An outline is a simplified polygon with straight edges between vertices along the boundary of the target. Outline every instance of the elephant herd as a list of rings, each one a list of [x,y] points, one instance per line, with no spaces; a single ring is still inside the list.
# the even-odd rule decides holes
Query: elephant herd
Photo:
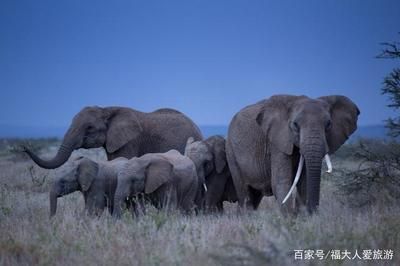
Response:
[[[186,213],[194,211],[223,211],[223,201],[238,202],[240,207],[257,208],[263,196],[274,196],[280,205],[283,213],[296,213],[302,206],[312,214],[319,206],[321,173],[323,158],[327,163],[329,172],[332,168],[329,157],[343,144],[356,129],[359,109],[348,97],[336,95],[312,99],[306,96],[276,95],[243,108],[235,115],[230,123],[226,140],[221,136],[214,136],[204,139],[199,129],[190,118],[178,111],[166,108],[146,113],[123,107],[84,107],[74,118],[55,157],[49,160],[43,160],[25,146],[24,150],[38,166],[48,169],[58,168],[68,160],[74,149],[104,147],[109,161],[97,162],[85,157],[75,159],[69,172],[55,179],[50,189],[50,216],[55,215],[57,206],[57,198],[76,191],[81,191],[85,200],[85,208],[89,214],[100,215],[106,207],[114,217],[120,217],[126,208],[137,216],[140,210],[145,211],[146,201],[158,208],[177,208]]]

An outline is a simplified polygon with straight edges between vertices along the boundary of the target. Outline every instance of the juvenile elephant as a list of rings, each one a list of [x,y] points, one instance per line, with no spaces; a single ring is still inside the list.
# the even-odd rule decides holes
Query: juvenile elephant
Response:
[[[111,161],[100,162],[96,162],[90,159],[83,157],[79,157],[74,161],[72,170],[55,180],[52,185],[50,191],[50,216],[54,216],[57,208],[57,198],[77,191],[81,191],[84,197],[85,204],[85,208],[90,215],[100,215],[103,211],[106,206],[111,214],[113,212],[114,204],[114,196],[117,185],[117,176],[118,172],[129,159],[123,158],[118,158]]]
[[[67,161],[73,150],[81,148],[93,148],[104,147],[107,154],[108,160],[111,160],[120,157],[130,158],[153,152],[166,152],[171,149],[175,149],[183,153],[187,139],[191,136],[197,140],[201,140],[202,136],[198,127],[186,116],[182,113],[173,109],[164,108],[148,113],[141,112],[133,109],[121,107],[107,107],[103,108],[95,106],[93,107],[85,107],[74,117],[72,123],[69,128],[64,137],[61,145],[55,157],[50,160],[43,160],[25,146],[24,151],[29,155],[36,164],[43,168],[52,169],[59,167]]]
[[[314,212],[319,204],[320,194],[321,166],[324,156],[330,162],[328,154],[334,153],[356,129],[359,110],[351,100],[344,96],[328,96],[312,99],[305,96],[276,95],[252,105],[247,106],[236,114],[230,123],[227,140],[227,157],[240,205],[247,204],[254,208],[258,207],[263,195],[269,196],[274,195],[281,205],[284,212],[293,211],[287,200],[290,192],[297,186],[296,207],[305,205],[309,212]]]
[[[222,136],[213,136],[201,141],[196,141],[192,138],[188,139],[185,150],[185,156],[189,157],[195,164],[199,179],[204,179],[207,190],[205,194],[205,208],[208,210],[214,210],[223,211],[223,201],[235,202],[237,201],[237,197],[232,178],[227,162],[225,148],[225,140]]]
[[[121,216],[126,199],[136,198],[141,195],[152,203],[156,208],[173,207],[177,207],[186,212],[190,211],[195,207],[194,202],[198,186],[198,180],[196,170],[192,161],[175,150],[171,150],[165,153],[151,153],[138,157],[133,158],[128,161],[118,175],[118,183],[115,195],[115,208],[114,213],[117,218]]]

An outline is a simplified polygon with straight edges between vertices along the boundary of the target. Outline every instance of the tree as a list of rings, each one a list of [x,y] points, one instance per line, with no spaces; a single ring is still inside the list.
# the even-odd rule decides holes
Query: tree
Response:
[[[381,90],[382,94],[385,94],[389,96],[390,104],[387,106],[396,110],[400,109],[400,68],[395,67],[385,78],[384,77],[383,86]],[[400,42],[386,42],[382,44],[384,48],[381,53],[376,57],[378,58],[400,60]],[[396,137],[400,136],[400,117],[396,117],[394,118],[390,118],[386,120],[386,126],[389,130],[389,136]]]

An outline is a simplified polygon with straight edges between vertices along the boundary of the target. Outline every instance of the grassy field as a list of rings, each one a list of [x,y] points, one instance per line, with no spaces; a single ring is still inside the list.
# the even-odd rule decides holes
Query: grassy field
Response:
[[[0,147],[0,265],[193,265],[388,265],[400,265],[400,200],[386,191],[381,183],[369,183],[368,190],[363,189],[358,179],[347,172],[356,170],[360,161],[352,157],[353,147],[345,147],[332,157],[335,175],[323,174],[319,212],[312,216],[300,215],[295,218],[284,217],[279,213],[277,204],[273,198],[264,198],[259,210],[237,212],[236,204],[225,204],[226,212],[222,215],[211,215],[183,216],[177,213],[159,212],[152,209],[145,215],[133,220],[128,214],[116,221],[106,213],[100,218],[91,218],[83,215],[83,196],[78,192],[60,199],[56,217],[50,221],[49,214],[48,187],[57,172],[65,170],[68,164],[56,170],[41,169],[15,151],[19,140],[2,140]],[[393,259],[332,259],[335,250],[350,252],[352,258],[357,250],[361,258],[364,250],[394,251]],[[56,151],[54,147],[57,141],[32,142],[43,155],[52,156]],[[72,156],[85,155],[97,160],[105,160],[105,154],[101,149],[75,151]],[[325,258],[295,260],[295,250],[302,250],[303,256],[310,251],[322,250]],[[397,185],[391,183],[390,188]],[[348,190],[352,185],[354,190]]]

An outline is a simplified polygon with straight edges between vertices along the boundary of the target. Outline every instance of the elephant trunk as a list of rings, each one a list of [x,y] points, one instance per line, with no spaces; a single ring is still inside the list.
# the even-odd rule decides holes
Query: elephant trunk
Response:
[[[57,201],[58,195],[54,189],[51,189],[50,194],[50,217],[53,217],[56,213],[57,205]]]
[[[123,210],[125,206],[125,200],[127,199],[128,195],[128,193],[125,193],[117,190],[114,200],[114,207],[113,216],[117,218],[120,218],[122,215]]]
[[[308,211],[312,213],[316,210],[319,204],[320,194],[321,172],[322,159],[324,155],[305,155],[306,173],[307,178],[306,197],[306,203]]]
[[[56,155],[53,159],[49,160],[44,160],[39,157],[32,151],[25,147],[25,151],[37,165],[43,168],[48,169],[54,169],[59,167],[65,163],[67,161],[71,154],[73,150],[70,145],[65,145],[65,141],[60,147]]]
[[[197,170],[198,182],[198,189],[196,193],[195,200],[194,199],[195,204],[198,209],[204,209],[206,204],[206,197],[208,188],[207,187],[205,177],[205,172],[203,166],[202,166]]]
[[[78,127],[72,125],[66,133],[63,139],[63,141],[55,157],[49,160],[44,160],[40,158],[34,153],[32,151],[25,147],[25,151],[37,165],[43,168],[48,169],[54,169],[59,167],[65,163],[69,158],[75,148],[80,147],[79,143],[82,142],[82,136],[84,132]]]

